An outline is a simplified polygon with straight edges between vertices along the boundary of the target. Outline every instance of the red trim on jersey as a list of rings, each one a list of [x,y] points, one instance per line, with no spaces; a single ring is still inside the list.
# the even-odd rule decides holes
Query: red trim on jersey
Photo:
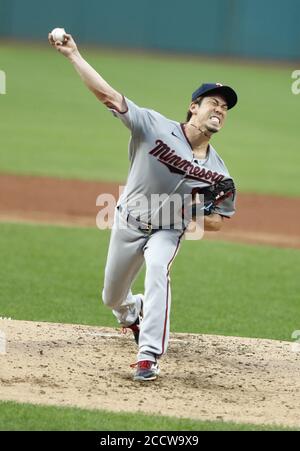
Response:
[[[170,282],[169,277],[170,267],[175,257],[178,250],[181,239],[185,232],[185,229],[182,234],[179,236],[176,248],[174,253],[172,257],[167,266],[167,288],[166,307],[165,318],[164,325],[164,329],[162,343],[162,352],[160,355],[161,357],[164,353],[165,347],[165,342],[167,326],[169,307],[169,288]]]
[[[129,109],[124,95],[122,95],[123,99],[123,102],[124,100],[126,106],[126,110],[123,112],[119,110],[116,106],[112,105],[112,108],[111,109],[115,110],[117,113],[122,114],[122,115],[127,113]]]

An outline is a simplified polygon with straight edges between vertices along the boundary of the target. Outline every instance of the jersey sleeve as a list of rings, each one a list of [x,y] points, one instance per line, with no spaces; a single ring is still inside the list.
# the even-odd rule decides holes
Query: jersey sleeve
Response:
[[[141,133],[146,130],[151,120],[150,113],[149,109],[139,107],[133,102],[125,97],[124,98],[126,104],[126,108],[125,112],[121,112],[115,109],[111,108],[110,109],[114,116],[120,119],[127,128],[131,130],[132,133]]]

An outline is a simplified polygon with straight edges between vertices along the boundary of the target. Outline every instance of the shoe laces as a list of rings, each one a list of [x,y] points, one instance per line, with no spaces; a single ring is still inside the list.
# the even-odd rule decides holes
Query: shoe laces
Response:
[[[130,365],[131,369],[132,368],[138,367],[140,369],[150,369],[154,363],[154,362],[146,360],[142,361],[139,361],[135,363]]]
[[[133,325],[125,327],[122,327],[121,332],[121,333],[125,335],[126,333],[127,335],[128,329],[131,329],[134,333],[139,332],[139,326],[137,324],[133,324]]]

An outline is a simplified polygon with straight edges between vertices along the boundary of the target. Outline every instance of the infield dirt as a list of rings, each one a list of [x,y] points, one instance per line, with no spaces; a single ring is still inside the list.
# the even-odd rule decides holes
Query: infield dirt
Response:
[[[272,424],[300,427],[300,353],[293,352],[292,343],[269,340],[189,334],[172,334],[168,354],[160,362],[161,374],[157,381],[145,383],[133,382],[130,364],[135,361],[136,347],[130,334],[122,335],[119,330],[86,326],[1,320],[0,330],[5,332],[7,341],[6,355],[0,355],[0,399],[37,404],[80,407],[90,409],[103,409],[119,412],[139,412],[203,420],[231,421],[239,423]]]
[[[67,180],[43,177],[23,176],[0,174],[0,221],[29,222],[64,225],[96,227],[96,216],[100,209],[96,204],[96,200],[99,194],[110,193],[117,199],[119,194],[119,187],[117,183],[81,181],[77,180]],[[237,214],[231,219],[225,220],[221,232],[208,232],[204,238],[219,240],[258,244],[266,244],[281,247],[300,248],[300,198],[288,198],[276,196],[252,194],[239,194],[237,200]]]

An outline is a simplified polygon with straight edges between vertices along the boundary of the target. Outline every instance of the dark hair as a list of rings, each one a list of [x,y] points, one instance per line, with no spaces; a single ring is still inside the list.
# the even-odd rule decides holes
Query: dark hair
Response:
[[[203,100],[203,97],[200,97],[198,98],[194,101],[191,103],[198,104],[200,106]],[[186,121],[187,122],[189,122],[192,116],[192,114],[190,110],[187,112]]]

